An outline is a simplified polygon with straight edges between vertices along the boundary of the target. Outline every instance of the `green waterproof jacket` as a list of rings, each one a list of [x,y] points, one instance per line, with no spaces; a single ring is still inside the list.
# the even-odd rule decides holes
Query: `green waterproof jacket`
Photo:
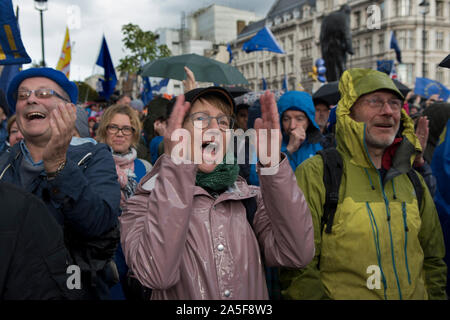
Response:
[[[351,119],[349,115],[351,107],[360,96],[381,89],[389,89],[400,94],[388,76],[373,70],[363,69],[351,69],[344,72],[340,83],[341,99],[338,104],[336,133],[337,147],[343,159],[343,171],[338,203],[331,234],[321,232],[321,220],[325,198],[325,188],[323,182],[323,160],[317,155],[303,162],[296,170],[297,180],[306,197],[314,222],[316,251],[314,260],[303,270],[281,269],[282,292],[285,299],[445,299],[446,266],[443,260],[445,252],[442,232],[433,200],[421,176],[419,175],[424,191],[422,204],[419,209],[413,186],[407,174],[416,155],[420,150],[420,144],[414,133],[414,124],[402,109],[400,132],[403,139],[392,160],[392,166],[386,174],[383,181],[379,172],[374,166],[366,150],[364,136],[365,124]]]

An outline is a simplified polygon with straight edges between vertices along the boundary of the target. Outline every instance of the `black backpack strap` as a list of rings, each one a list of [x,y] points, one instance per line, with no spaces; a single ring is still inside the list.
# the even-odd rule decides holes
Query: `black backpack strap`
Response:
[[[253,228],[253,222],[257,207],[256,197],[250,197],[252,198],[243,199],[242,202],[246,210],[246,216],[249,223],[252,228]]]
[[[423,187],[419,178],[416,171],[413,169],[411,169],[411,170],[407,172],[407,174],[409,178],[413,185],[417,199],[418,203],[419,211],[420,211],[421,206],[424,192]]]
[[[326,226],[325,233],[331,233],[335,213],[339,198],[339,190],[343,169],[343,163],[342,158],[338,151],[334,148],[327,148],[329,149],[324,149],[317,152],[322,158],[324,163],[323,180],[326,191],[326,196],[323,215],[321,221],[321,232],[326,224]]]

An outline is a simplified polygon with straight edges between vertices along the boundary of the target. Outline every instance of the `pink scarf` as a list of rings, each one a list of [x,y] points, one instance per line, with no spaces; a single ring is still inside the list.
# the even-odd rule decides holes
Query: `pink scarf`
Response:
[[[116,170],[118,176],[118,180],[121,188],[121,199],[120,203],[121,207],[122,207],[127,197],[124,193],[128,189],[133,188],[132,193],[134,193],[134,188],[130,185],[129,187],[128,185],[133,179],[135,177],[134,168],[134,161],[138,155],[136,151],[133,147],[130,152],[126,154],[113,154],[113,158],[115,162]]]

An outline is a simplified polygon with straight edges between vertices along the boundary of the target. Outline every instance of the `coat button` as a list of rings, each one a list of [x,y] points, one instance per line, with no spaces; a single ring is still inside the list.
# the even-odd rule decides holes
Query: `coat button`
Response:
[[[224,249],[224,245],[220,244],[217,246],[217,248],[219,251],[223,251]]]
[[[230,290],[225,290],[224,293],[225,298],[226,297],[230,297],[231,293]]]

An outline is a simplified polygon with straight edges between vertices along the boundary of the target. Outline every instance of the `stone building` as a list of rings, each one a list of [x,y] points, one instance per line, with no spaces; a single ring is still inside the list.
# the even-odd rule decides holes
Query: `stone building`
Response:
[[[325,15],[337,10],[346,1],[336,0],[276,0],[265,18],[245,27],[232,44],[234,60],[233,65],[237,67],[249,81],[251,90],[262,90],[262,78],[266,79],[268,88],[281,89],[285,76],[288,78],[288,90],[297,90],[302,87],[309,92],[314,91],[321,85],[309,76],[315,62],[321,55],[319,39],[321,23]],[[422,31],[423,27],[423,16],[420,12],[419,4],[422,0],[350,0],[346,2],[351,6],[351,24],[353,47],[355,54],[347,58],[347,68],[351,67],[376,68],[376,60],[395,59],[395,52],[390,47],[390,34],[394,31],[402,53],[402,63],[396,66],[399,80],[413,88],[416,77],[422,77],[423,49]],[[426,26],[425,41],[425,77],[437,80],[450,88],[450,71],[436,66],[450,51],[450,0],[429,0],[429,11],[425,17]],[[243,43],[250,39],[265,25],[269,26],[272,32],[287,54],[280,54],[262,51],[246,53],[241,50]]]

